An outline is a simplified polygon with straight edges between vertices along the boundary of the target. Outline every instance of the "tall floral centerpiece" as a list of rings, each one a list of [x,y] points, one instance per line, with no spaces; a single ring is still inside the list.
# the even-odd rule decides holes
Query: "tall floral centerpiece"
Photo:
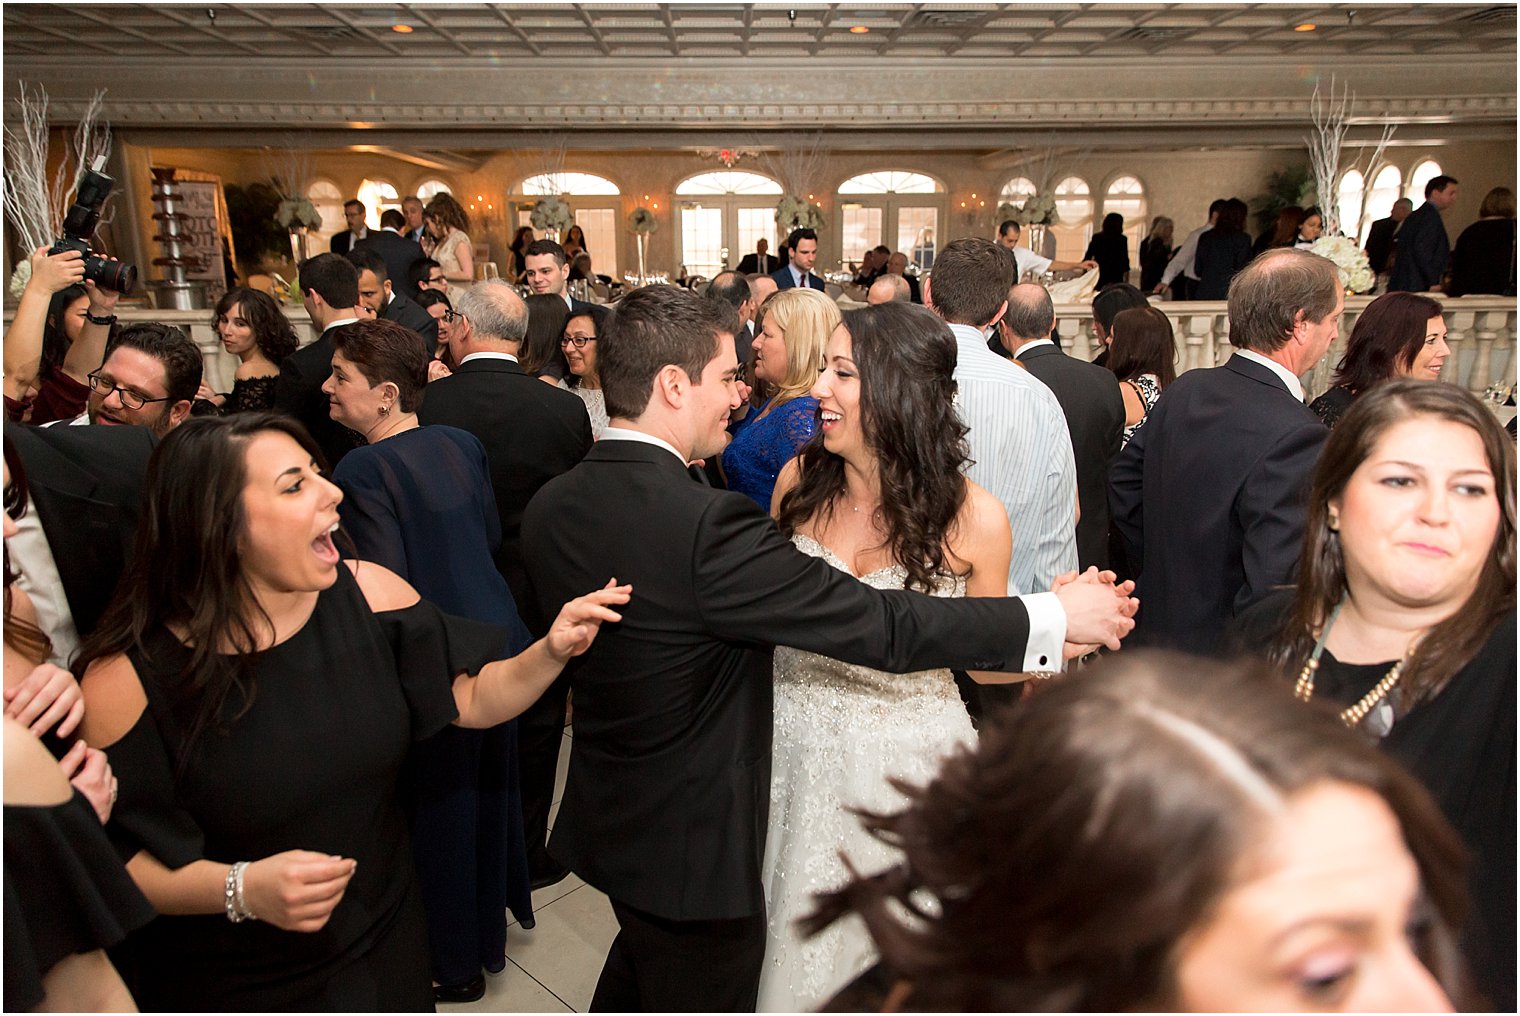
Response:
[[[1343,236],[1325,234],[1313,242],[1309,249],[1311,253],[1327,258],[1335,265],[1341,283],[1348,295],[1370,291],[1375,284],[1376,279],[1366,255],[1354,240]]]
[[[562,234],[574,224],[573,214],[568,203],[561,196],[549,196],[540,199],[534,206],[530,215],[530,223],[536,229],[546,232],[555,242],[559,242]]]
[[[1012,218],[1028,229],[1028,245],[1031,251],[1043,252],[1048,227],[1059,222],[1055,200],[1051,194],[1042,192],[1031,196],[1013,212]]]
[[[275,221],[289,232],[293,259],[299,264],[307,258],[307,230],[321,228],[322,218],[308,198],[283,196],[275,212]],[[275,180],[277,190],[279,180]]]
[[[816,204],[791,195],[782,198],[776,207],[775,220],[780,234],[785,235],[798,228],[818,230],[824,226],[825,220],[820,206]]]
[[[658,230],[658,222],[654,214],[640,205],[630,213],[627,220],[628,229],[636,236],[638,263],[638,274],[641,285],[646,275],[646,248],[648,236]]]

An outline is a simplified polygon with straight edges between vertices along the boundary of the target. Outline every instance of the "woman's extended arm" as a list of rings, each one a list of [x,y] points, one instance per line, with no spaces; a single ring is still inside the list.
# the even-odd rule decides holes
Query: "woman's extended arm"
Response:
[[[12,323],[5,335],[3,355],[5,396],[18,401],[23,399],[39,374],[48,309],[54,294],[82,280],[84,276],[83,255],[75,250],[49,256],[45,247],[39,247],[31,257],[32,272],[18,304]]]
[[[468,239],[462,239],[455,245],[455,257],[460,267],[458,274],[446,275],[450,281],[462,283],[468,285],[474,282],[473,248]]]

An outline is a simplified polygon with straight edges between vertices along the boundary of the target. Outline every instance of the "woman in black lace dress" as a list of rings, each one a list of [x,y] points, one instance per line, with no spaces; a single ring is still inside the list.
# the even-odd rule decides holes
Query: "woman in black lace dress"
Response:
[[[299,343],[293,328],[272,297],[262,292],[244,287],[237,287],[228,291],[217,304],[213,325],[227,352],[240,358],[232,391],[225,394],[213,393],[204,383],[198,397],[215,405],[221,415],[242,412],[267,410],[272,407],[281,361],[298,347]]]

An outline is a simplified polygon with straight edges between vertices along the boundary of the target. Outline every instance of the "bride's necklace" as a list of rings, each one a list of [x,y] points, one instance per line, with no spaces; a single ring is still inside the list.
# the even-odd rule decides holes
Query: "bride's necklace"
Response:
[[[1340,712],[1341,721],[1354,730],[1376,708],[1377,713],[1368,731],[1380,739],[1392,729],[1393,711],[1386,698],[1400,680],[1406,663],[1412,650],[1412,646],[1389,670],[1377,684],[1358,701]],[[1344,602],[1337,604],[1322,629],[1309,657],[1306,661],[1295,685],[1295,697],[1306,702],[1313,698],[1315,677],[1328,634],[1338,617]]]

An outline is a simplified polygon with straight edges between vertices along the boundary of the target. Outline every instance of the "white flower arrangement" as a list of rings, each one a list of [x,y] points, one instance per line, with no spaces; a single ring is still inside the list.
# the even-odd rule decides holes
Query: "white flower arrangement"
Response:
[[[1366,292],[1372,289],[1376,281],[1367,257],[1352,239],[1342,236],[1323,235],[1308,248],[1311,253],[1324,257],[1335,265],[1342,285],[1356,293]]]
[[[996,215],[1000,221],[1013,220],[1017,221],[1017,217],[1020,213],[1020,207],[1010,202],[1001,202],[996,209]]]
[[[637,207],[628,215],[627,224],[629,230],[636,235],[643,236],[656,232],[658,228],[658,223],[654,214],[646,208]]]
[[[793,196],[785,196],[777,205],[775,219],[777,226],[784,230],[800,228],[821,229],[824,225],[824,217],[821,209],[818,205]]]
[[[283,228],[290,229],[300,228],[317,229],[322,226],[322,219],[311,201],[305,198],[285,198],[280,203],[276,212],[275,219]]]
[[[550,196],[543,198],[534,205],[530,217],[531,224],[536,230],[563,232],[569,229],[575,222],[569,205],[559,196]]]
[[[1024,225],[1053,225],[1059,223],[1054,196],[1047,193],[1040,193],[1032,196],[1016,209],[1012,217]]]
[[[14,270],[10,280],[9,287],[11,295],[16,299],[20,299],[32,275],[32,266],[29,258],[19,261]]]

